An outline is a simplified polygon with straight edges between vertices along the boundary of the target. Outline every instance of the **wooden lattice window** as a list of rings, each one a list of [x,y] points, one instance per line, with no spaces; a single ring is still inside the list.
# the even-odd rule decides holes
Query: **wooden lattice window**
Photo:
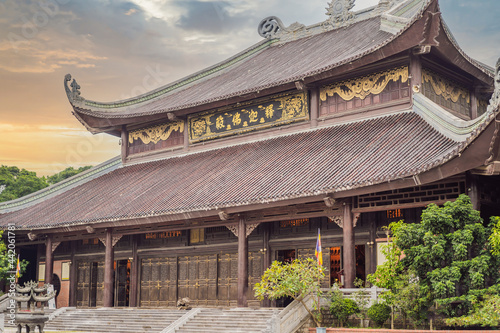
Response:
[[[418,207],[424,206],[430,203],[442,204],[444,202],[456,199],[460,194],[465,193],[465,180],[461,178],[446,181],[413,187],[379,192],[358,196],[355,201],[354,208],[358,211],[371,211],[375,208],[381,210],[388,209],[392,210],[391,214],[395,216],[397,210],[401,208]]]

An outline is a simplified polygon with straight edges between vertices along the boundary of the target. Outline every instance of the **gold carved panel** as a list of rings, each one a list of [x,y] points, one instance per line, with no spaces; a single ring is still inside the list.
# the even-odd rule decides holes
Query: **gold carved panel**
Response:
[[[137,140],[141,140],[143,144],[148,144],[152,142],[155,144],[162,140],[167,140],[170,136],[173,131],[184,132],[184,121],[180,120],[181,121],[172,122],[165,124],[160,125],[137,130],[129,132],[129,143],[131,144]]]
[[[334,94],[338,94],[344,100],[349,101],[356,97],[364,100],[368,95],[372,94],[376,95],[381,93],[391,81],[396,81],[401,80],[403,83],[408,81],[409,76],[408,67],[406,66],[401,67],[356,78],[335,83],[325,86],[320,89],[320,98],[322,101],[326,101],[328,96],[334,96]]]
[[[460,97],[462,97],[468,105],[470,102],[470,94],[469,90],[437,74],[426,69],[422,69],[422,78],[423,82],[431,83],[430,84],[436,95],[443,97],[446,100],[450,100],[456,103],[458,102]]]
[[[198,142],[247,132],[291,123],[310,119],[309,118],[308,104],[306,91],[299,93],[289,93],[277,95],[268,98],[241,104],[236,107],[218,109],[189,116],[188,118],[189,136],[190,143]]]

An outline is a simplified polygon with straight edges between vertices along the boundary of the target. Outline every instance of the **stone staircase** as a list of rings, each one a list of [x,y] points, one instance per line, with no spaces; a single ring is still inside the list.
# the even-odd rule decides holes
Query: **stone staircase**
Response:
[[[90,332],[121,333],[129,332],[140,333],[145,332],[158,333],[175,321],[184,315],[188,311],[173,309],[114,308],[80,309],[72,308],[68,308],[67,310],[46,324],[45,329],[52,331],[79,331]]]
[[[192,333],[196,332],[211,333],[237,332],[254,333],[260,333],[265,331],[267,327],[267,323],[275,313],[276,309],[243,309],[242,308],[225,310],[221,309],[203,309],[183,325],[175,330],[175,333]]]
[[[282,309],[257,309],[241,308],[229,309],[207,308],[195,308],[193,312],[183,310],[154,308],[150,309],[144,308],[95,308],[91,309],[71,308],[63,308],[56,311],[55,317],[46,324],[45,331],[108,333],[125,333],[129,332],[140,333],[193,333],[197,332],[210,333],[240,332],[251,333],[263,333],[268,327],[269,321],[273,315],[277,315]],[[15,332],[14,328],[5,319],[7,332]],[[50,315],[54,310],[45,312]]]

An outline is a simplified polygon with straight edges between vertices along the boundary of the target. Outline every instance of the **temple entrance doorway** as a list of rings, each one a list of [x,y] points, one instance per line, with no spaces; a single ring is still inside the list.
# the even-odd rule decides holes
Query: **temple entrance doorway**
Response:
[[[114,262],[115,274],[115,286],[114,305],[117,307],[128,307],[129,305],[130,284],[131,260],[118,260]]]
[[[330,250],[330,285],[332,285],[336,283],[340,285],[342,282],[342,273],[343,275],[342,266],[342,255],[341,248],[340,246],[338,247],[331,247]]]
[[[365,245],[356,245],[355,248],[356,268],[356,278],[357,278],[364,281],[366,280],[366,256]]]

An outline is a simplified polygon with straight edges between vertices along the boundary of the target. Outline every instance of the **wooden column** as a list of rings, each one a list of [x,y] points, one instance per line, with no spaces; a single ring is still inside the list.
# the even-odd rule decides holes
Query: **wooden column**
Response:
[[[271,252],[269,243],[270,237],[270,229],[271,223],[266,223],[262,225],[263,227],[263,265],[264,271],[271,266]],[[262,303],[263,308],[264,307],[270,307],[271,303],[269,299],[265,298]]]
[[[76,300],[77,278],[77,265],[75,256],[76,250],[76,241],[72,241],[71,244],[71,255],[70,276],[69,301],[69,306],[72,307],[76,307]]]
[[[49,285],[52,281],[53,269],[53,259],[52,244],[52,240],[50,235],[48,235],[45,242],[46,248],[45,272],[44,283]]]
[[[411,78],[410,81],[410,89],[412,93],[412,94],[416,92],[421,92],[422,90],[422,68],[421,59],[419,55],[415,55],[412,53],[410,53],[410,67],[409,69]]]
[[[474,210],[479,210],[481,209],[480,200],[478,177],[477,175],[473,175],[468,172],[466,175],[466,181],[467,187],[466,194],[470,197],[472,205]]]
[[[246,235],[246,231],[245,218],[240,216],[238,224],[238,282],[237,286],[238,298],[238,307],[247,307],[247,301],[248,279],[248,241]]]
[[[128,148],[128,132],[125,125],[122,126],[121,137],[121,151],[122,163],[125,163],[127,157],[129,153]]]
[[[132,258],[130,278],[130,282],[129,305],[131,307],[137,307],[137,299],[138,287],[140,282],[138,277],[139,265],[138,259],[137,252],[138,235],[132,235]]]
[[[189,135],[188,122],[186,118],[185,122],[184,131],[183,135],[184,134],[183,138],[184,140],[184,148],[183,146],[184,151],[188,151],[189,149]]]
[[[377,219],[377,214],[370,212],[372,213],[368,213],[368,217],[370,225],[369,234],[369,250],[370,248],[369,254],[369,258],[370,264],[368,269],[368,273],[371,274],[375,273],[377,265],[377,252],[376,241]]]
[[[344,203],[342,207],[343,209],[343,252],[344,288],[354,288],[354,282],[356,269],[355,254],[355,244],[353,222],[353,216],[351,208],[351,203]]]
[[[114,260],[113,242],[112,235],[112,228],[108,228],[106,231],[105,265],[104,280],[104,284],[103,303],[104,307],[113,307],[113,298],[114,290],[113,286]]]
[[[315,87],[310,90],[311,97],[310,98],[311,103],[310,107],[311,127],[317,127],[318,123],[319,110],[320,106],[319,92],[319,88]]]

